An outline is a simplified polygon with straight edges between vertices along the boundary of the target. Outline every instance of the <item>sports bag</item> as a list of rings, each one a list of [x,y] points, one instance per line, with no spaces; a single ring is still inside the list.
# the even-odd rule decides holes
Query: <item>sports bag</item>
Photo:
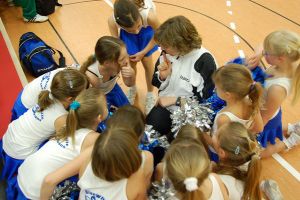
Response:
[[[32,32],[27,32],[21,36],[19,43],[19,57],[24,68],[25,67],[33,76],[37,77],[43,74],[58,68],[59,67],[65,67],[65,58],[61,52],[47,45],[45,42]],[[58,52],[60,56],[59,60],[59,64],[57,64],[53,58],[54,52]]]

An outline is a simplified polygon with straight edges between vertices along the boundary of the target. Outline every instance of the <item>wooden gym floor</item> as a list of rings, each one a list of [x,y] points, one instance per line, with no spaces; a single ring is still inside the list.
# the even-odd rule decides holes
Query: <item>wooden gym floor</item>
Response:
[[[233,0],[229,1],[223,0],[160,0],[155,2],[159,19],[162,22],[168,18],[177,15],[183,15],[190,19],[197,28],[203,39],[203,45],[213,53],[217,59],[219,65],[223,65],[230,59],[242,55],[251,55],[254,48],[261,44],[265,36],[272,31],[280,29],[288,29],[296,32],[300,34],[300,0]],[[13,46],[14,50],[18,53],[18,42],[21,35],[26,32],[30,31],[34,32],[50,45],[62,51],[66,58],[67,64],[78,63],[82,63],[93,51],[94,46],[98,38],[104,35],[109,35],[107,23],[107,19],[112,13],[111,0],[98,1],[100,0],[58,0],[63,4],[63,8],[57,8],[55,13],[50,16],[48,22],[37,24],[23,22],[21,8],[17,7],[8,7],[5,1],[0,1],[0,15]],[[263,179],[268,178],[274,179],[278,182],[285,199],[299,199],[300,193],[300,146],[286,153],[282,153],[277,160],[271,158],[263,160]],[[283,123],[300,121],[300,102],[293,107],[288,99],[283,106]],[[145,98],[146,88],[144,73],[142,66],[139,63],[137,83],[139,95],[139,104],[142,106]],[[285,160],[290,166],[289,171],[281,165]],[[120,83],[124,90],[128,90],[121,81]],[[154,61],[158,57],[158,53],[154,53]],[[27,80],[33,79],[27,75]]]

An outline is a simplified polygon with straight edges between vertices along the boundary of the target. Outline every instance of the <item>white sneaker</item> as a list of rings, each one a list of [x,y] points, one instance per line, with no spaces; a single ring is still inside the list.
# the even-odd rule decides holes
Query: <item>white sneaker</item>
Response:
[[[153,93],[154,92],[148,92],[146,96],[145,109],[145,114],[147,115],[151,110],[154,106],[156,102],[156,99]]]
[[[290,124],[289,122],[288,126],[288,130],[287,131],[288,135],[289,135],[294,132],[295,133],[299,135],[300,135],[300,122],[296,122],[298,123]]]
[[[38,14],[36,16],[31,19],[29,19],[23,18],[25,22],[29,22],[38,23],[44,22],[48,20],[48,17],[47,16],[43,16]]]
[[[269,179],[270,180],[266,180],[262,181],[262,182],[260,186],[261,189],[265,194],[268,198],[270,200],[283,200],[283,196],[276,181]]]
[[[130,87],[128,91],[127,95],[126,95],[131,105],[133,105],[134,104],[137,92],[137,90],[136,86],[132,86],[134,87]]]
[[[288,148],[288,149],[292,149],[291,148],[300,144],[300,133],[292,132],[288,138],[283,140],[283,141]]]

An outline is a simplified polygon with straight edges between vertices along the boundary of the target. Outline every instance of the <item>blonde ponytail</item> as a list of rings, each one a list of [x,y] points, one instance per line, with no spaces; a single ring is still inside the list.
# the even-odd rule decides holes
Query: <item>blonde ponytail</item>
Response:
[[[251,199],[252,200],[258,200],[262,199],[262,197],[261,192],[259,187],[261,171],[262,171],[262,164],[260,158],[255,154],[251,156],[251,158],[250,162],[248,166],[248,171],[247,176],[245,182],[245,186],[243,195],[242,199],[245,200]]]
[[[54,102],[52,98],[49,97],[52,96],[52,95],[49,90],[43,90],[45,91],[41,91],[38,97],[38,104],[40,108],[39,111],[41,112],[46,109]]]
[[[90,65],[91,65],[96,62],[96,57],[94,55],[90,55],[87,59],[81,66],[79,71],[84,74],[85,74],[85,73]]]

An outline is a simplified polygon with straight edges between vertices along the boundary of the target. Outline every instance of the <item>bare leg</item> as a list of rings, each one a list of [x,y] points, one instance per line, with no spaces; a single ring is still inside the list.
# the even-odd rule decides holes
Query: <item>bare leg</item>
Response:
[[[142,63],[145,71],[145,75],[147,87],[148,92],[153,92],[154,86],[153,88],[152,82],[152,78],[154,71],[154,63],[153,65],[152,54],[151,56],[145,57],[142,59]]]

